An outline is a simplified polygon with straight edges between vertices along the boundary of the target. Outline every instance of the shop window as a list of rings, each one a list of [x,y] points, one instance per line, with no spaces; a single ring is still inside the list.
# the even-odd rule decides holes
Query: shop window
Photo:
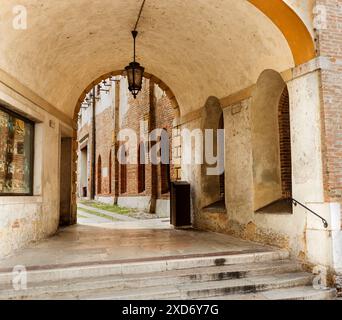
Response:
[[[33,193],[33,169],[34,135],[34,123],[27,119],[0,106],[0,190],[0,196],[13,196],[18,195],[31,196]]]

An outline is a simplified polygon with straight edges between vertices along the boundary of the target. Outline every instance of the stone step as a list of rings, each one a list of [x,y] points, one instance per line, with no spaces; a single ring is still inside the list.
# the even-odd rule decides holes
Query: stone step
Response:
[[[73,291],[56,293],[51,292],[43,295],[37,295],[22,297],[16,297],[16,299],[45,299],[52,300],[56,299],[61,300],[75,299],[90,300],[143,300],[166,299],[202,299],[212,297],[227,295],[253,293],[283,288],[289,288],[297,286],[306,286],[311,284],[313,276],[302,272],[298,273],[286,273],[281,275],[248,277],[243,279],[236,279],[216,281],[162,285],[150,287],[145,287],[125,289],[109,288],[101,288],[101,289],[89,287],[88,290],[81,291],[77,290]]]
[[[263,292],[254,293],[248,294],[234,294],[203,299],[204,300],[228,300],[226,301],[235,300],[334,300],[336,297],[336,289],[332,289],[320,290],[315,289],[311,286],[298,286],[298,287],[270,290]]]
[[[283,288],[290,288],[296,286],[308,286],[312,281],[312,275],[300,272],[301,273],[288,273],[280,275],[248,277],[249,278],[206,282],[194,283],[169,286],[150,287],[146,288],[133,290],[107,291],[94,291],[85,295],[79,294],[77,299],[88,300],[86,299],[95,300],[146,300],[169,299],[179,299],[183,300],[198,299],[227,295],[252,293]],[[64,298],[68,299],[73,298],[69,296]]]
[[[122,275],[113,275],[101,277],[90,278],[70,279],[62,281],[55,281],[28,283],[28,289],[22,292],[13,290],[12,286],[8,284],[3,286],[0,292],[0,299],[8,299],[20,297],[30,297],[54,293],[58,294],[62,293],[88,291],[88,290],[113,288],[116,290],[133,289],[160,286],[201,282],[216,281],[232,279],[240,279],[253,276],[268,274],[268,275],[295,272],[300,270],[300,266],[288,260],[281,260],[263,263],[245,264],[242,265],[238,264],[225,266],[213,267],[196,268],[149,273]]]
[[[193,257],[166,257],[163,259],[152,260],[146,259],[131,261],[119,261],[98,263],[90,265],[86,263],[79,265],[56,266],[39,268],[39,266],[33,269],[28,269],[27,274],[27,278],[29,283],[53,281],[62,281],[70,279],[76,279],[109,276],[161,272],[167,271],[218,266],[222,266],[238,264],[246,264],[267,262],[289,259],[289,253],[284,250],[274,250],[272,251],[229,254],[197,255]],[[13,276],[11,270],[8,270],[0,272],[0,288],[7,285],[11,285]]]

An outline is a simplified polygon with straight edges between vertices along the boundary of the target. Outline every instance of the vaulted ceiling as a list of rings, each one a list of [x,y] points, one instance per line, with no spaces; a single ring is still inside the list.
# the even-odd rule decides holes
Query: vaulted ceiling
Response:
[[[288,42],[279,28],[257,7],[247,0],[147,0],[139,27],[140,32],[137,45],[138,61],[142,63],[148,72],[163,80],[172,90],[178,101],[183,115],[204,105],[207,98],[213,95],[221,98],[255,83],[260,73],[267,68],[282,71],[295,66],[295,61]],[[82,92],[93,80],[106,73],[123,69],[132,59],[132,44],[130,31],[134,25],[142,0],[21,0],[20,4],[27,8],[28,16],[28,30],[16,30],[12,29],[13,7],[18,2],[14,0],[1,0],[1,10],[0,39],[1,43],[0,68],[69,116],[73,116],[75,106]]]

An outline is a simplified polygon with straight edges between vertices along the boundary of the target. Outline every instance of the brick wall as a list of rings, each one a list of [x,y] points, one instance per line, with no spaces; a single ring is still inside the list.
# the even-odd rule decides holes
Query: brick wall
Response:
[[[115,175],[114,148],[113,144],[114,120],[114,106],[111,106],[96,116],[96,191],[97,195],[113,195],[115,189],[110,185],[115,186]],[[152,194],[152,167],[150,164],[130,165],[119,165],[118,174],[119,196],[143,196]],[[133,130],[137,133],[139,142],[134,150],[126,150],[126,152],[136,152],[138,157],[139,147],[142,137],[140,137],[140,129],[141,121],[151,121],[150,96],[150,80],[144,79],[142,90],[135,100],[127,90],[128,106],[127,113],[123,116],[120,129],[128,128]],[[171,149],[173,122],[175,115],[175,111],[169,98],[155,85],[153,94],[155,109],[155,123],[152,129],[157,128],[166,129],[170,137],[170,161],[172,157]],[[157,198],[170,198],[167,191],[168,177],[174,179],[178,176],[173,166],[170,167],[170,176],[166,172],[169,168],[161,165],[156,168],[157,176],[155,180],[157,185]],[[78,130],[78,140],[88,136],[88,149],[91,150],[91,131],[92,129],[91,122]],[[91,153],[88,165],[91,165]],[[88,188],[90,191],[91,185],[90,180]],[[101,156],[101,162],[99,167],[99,160]]]
[[[110,192],[109,187],[110,183],[109,181],[113,178],[109,176],[110,171],[110,167],[109,169],[113,142],[113,107],[111,106],[106,109],[101,113],[96,116],[96,163],[97,173],[96,177],[97,181],[97,195],[108,195]],[[102,177],[101,192],[99,192],[99,174],[102,173]],[[102,170],[99,170],[98,160],[101,156],[101,166]]]
[[[81,161],[80,152],[84,147],[87,147],[88,161],[87,165],[88,167],[88,175],[87,192],[87,196],[90,197],[91,185],[91,177],[90,179],[92,172],[91,164],[92,156],[91,150],[92,142],[92,137],[91,133],[92,127],[91,123],[88,124],[83,126],[78,132],[77,137],[78,135],[78,140],[79,142],[77,146],[78,150],[78,154],[77,161]],[[77,171],[77,192],[79,196],[83,197],[83,193],[80,189],[80,185],[81,173],[80,163],[78,163],[77,166],[78,170]]]
[[[322,70],[321,74],[323,107],[322,111],[323,143],[324,173],[325,188],[326,192],[325,196],[327,201],[335,201],[342,202],[342,62],[342,5],[341,1],[333,0],[317,0],[316,4],[325,7],[327,14],[327,29],[317,30],[319,55],[329,57],[332,62],[332,70]]]
[[[282,189],[283,197],[290,197],[292,194],[292,176],[291,153],[291,142],[290,123],[289,100],[289,94],[286,86],[280,98],[278,110],[279,132],[280,157],[281,169],[281,173]]]
[[[150,121],[151,117],[150,111],[150,80],[144,79],[143,87],[136,100],[128,93],[128,99],[129,109],[124,119],[123,118],[122,128],[129,128],[135,130],[138,134],[140,142],[140,121]],[[155,115],[155,124],[153,128],[164,129],[168,132],[170,139],[170,161],[172,157],[171,149],[173,122],[175,115],[175,111],[169,98],[159,89],[155,87],[154,93]],[[142,176],[141,172],[143,169],[141,165],[127,165],[127,181],[129,181],[126,196],[151,195],[152,191],[152,166],[149,164],[145,166],[145,187],[143,192],[140,192],[142,188],[138,178]],[[173,165],[169,167],[161,165],[157,169],[157,178],[154,180],[157,181],[158,198],[169,198],[169,195],[166,189],[168,175],[166,174],[166,170],[170,170],[170,178],[174,179],[176,175]],[[133,152],[139,152],[139,145]]]

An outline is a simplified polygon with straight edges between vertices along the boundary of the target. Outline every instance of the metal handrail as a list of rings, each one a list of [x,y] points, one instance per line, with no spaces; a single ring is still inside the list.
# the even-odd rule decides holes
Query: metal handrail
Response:
[[[325,228],[327,229],[329,225],[326,219],[325,219],[309,208],[297,200],[293,198],[289,198],[289,202],[290,200],[295,206],[299,205],[314,215],[322,220],[324,227]]]

